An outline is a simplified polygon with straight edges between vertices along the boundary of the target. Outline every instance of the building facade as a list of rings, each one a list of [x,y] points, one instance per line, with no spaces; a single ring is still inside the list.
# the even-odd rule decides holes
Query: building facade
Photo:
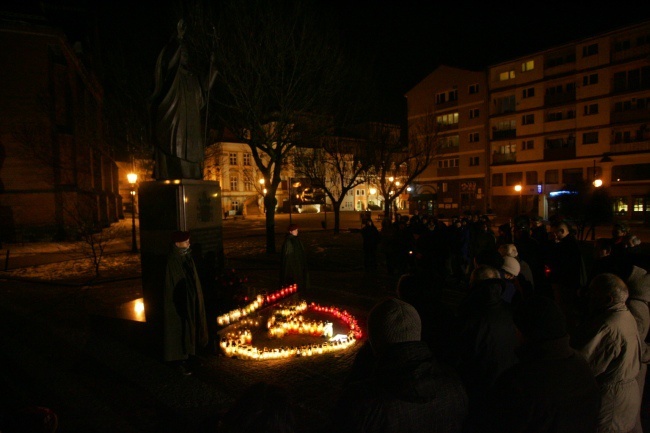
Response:
[[[440,66],[406,94],[408,106],[408,124],[411,131],[420,118],[431,116],[435,119],[435,129],[437,148],[433,163],[411,184],[410,199],[410,208],[411,212],[417,209],[420,213],[456,215],[468,212],[485,212],[487,205],[486,197],[488,184],[486,180],[488,161],[486,150],[488,146],[487,123],[488,118],[487,107],[488,90],[485,73],[480,71],[472,71],[444,66]]]
[[[94,77],[79,60],[63,33],[47,26],[4,20],[0,25],[0,60],[3,66],[3,78],[0,85],[0,239],[12,242],[46,239],[64,239],[72,236],[81,229],[94,230],[105,227],[118,220],[122,206],[118,188],[118,170],[104,139],[102,116],[102,89]]]
[[[441,66],[407,93],[409,129],[422,116],[434,116],[437,124],[437,157],[431,167],[415,180],[410,196],[411,209],[437,214],[461,214],[467,211],[493,211],[500,215],[530,214],[545,217],[561,213],[556,196],[576,190],[578,185],[592,185],[596,179],[612,199],[615,216],[622,219],[650,221],[650,61],[650,21],[565,44],[488,67],[486,71],[476,72]]]
[[[573,188],[580,182],[590,184],[598,178],[613,200],[616,217],[647,221],[650,214],[650,61],[650,22],[591,37],[488,67],[489,106],[491,206],[501,215],[523,212],[547,217],[560,212],[553,197]]]

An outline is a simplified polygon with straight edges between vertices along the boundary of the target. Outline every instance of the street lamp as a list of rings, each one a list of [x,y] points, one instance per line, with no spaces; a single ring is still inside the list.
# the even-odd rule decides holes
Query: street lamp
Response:
[[[263,193],[263,202],[262,200],[263,206],[263,213],[266,213],[266,204],[265,202],[266,198],[267,190],[264,186],[265,184],[265,180],[266,179],[263,178],[259,179],[259,183],[261,186]]]
[[[135,186],[137,181],[138,175],[135,173],[130,173],[126,175],[128,181],[131,186],[131,190],[130,192],[131,196],[132,212],[132,252],[138,252],[136,237],[135,218],[135,193],[136,195]]]
[[[518,184],[514,186],[514,190],[519,193],[519,197],[518,204],[517,214],[521,213],[522,203],[522,189],[523,189],[521,184]]]

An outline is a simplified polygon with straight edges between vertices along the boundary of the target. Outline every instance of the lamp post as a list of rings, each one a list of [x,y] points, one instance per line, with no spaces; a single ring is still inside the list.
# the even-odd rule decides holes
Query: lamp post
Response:
[[[518,184],[514,186],[514,190],[519,193],[518,207],[517,211],[517,215],[519,215],[521,213],[522,203],[522,189],[523,189],[521,184]]]
[[[137,181],[138,175],[135,173],[130,173],[126,175],[128,181],[131,186],[131,190],[130,192],[131,196],[132,212],[132,252],[138,252],[136,237],[135,216],[135,193],[136,195],[135,186]]]
[[[266,209],[265,206],[266,206],[265,202],[267,190],[264,186],[265,184],[265,180],[266,179],[262,178],[258,180],[261,186],[263,194],[263,213],[266,213]]]
[[[289,206],[289,215],[290,219],[289,224],[292,224],[292,204],[291,206],[292,200],[292,179],[290,176],[289,178],[288,192]]]

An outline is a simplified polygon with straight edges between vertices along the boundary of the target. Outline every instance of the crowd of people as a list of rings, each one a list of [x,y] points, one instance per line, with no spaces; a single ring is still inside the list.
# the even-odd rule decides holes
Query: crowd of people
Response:
[[[614,226],[611,238],[601,238],[592,243],[579,243],[568,221],[521,217],[495,228],[486,216],[476,215],[466,218],[452,218],[448,224],[438,218],[416,215],[383,222],[379,231],[372,221],[363,221],[364,266],[371,272],[384,265],[394,284],[394,294],[378,303],[368,314],[368,339],[359,350],[338,401],[333,432],[642,432],[640,412],[650,350],[645,342],[650,326],[650,276],[636,248],[639,242],[622,223]],[[442,302],[442,292],[450,287],[465,295],[456,309]],[[297,431],[294,424],[275,417],[276,429],[260,429],[254,431]]]
[[[546,221],[522,216],[495,228],[485,215],[451,219],[448,225],[439,219],[416,215],[398,218],[395,223],[383,222],[378,250],[396,284],[396,296],[388,302],[403,302],[412,307],[420,320],[421,335],[399,339],[389,349],[375,346],[371,321],[375,311],[370,312],[368,348],[357,355],[361,365],[353,369],[349,385],[373,390],[368,397],[359,391],[344,394],[362,400],[340,407],[354,408],[339,431],[424,431],[505,432],[523,431],[550,432],[641,432],[640,411],[649,355],[646,340],[650,323],[650,277],[641,255],[636,253],[639,241],[623,223],[614,225],[611,238],[598,239],[592,247],[579,244],[570,222],[560,220]],[[388,383],[381,366],[396,353],[408,361],[390,361],[393,377],[407,377],[399,383],[416,387],[443,381],[434,397],[421,392],[413,399]],[[451,287],[466,294],[456,311],[442,311],[441,292]],[[401,417],[411,424],[423,423],[409,429],[384,428]],[[429,404],[444,406],[444,416],[432,422]],[[427,355],[409,351],[408,346],[418,340],[430,351]],[[463,394],[448,384],[455,380],[462,385]],[[442,365],[451,367],[452,374],[442,373]]]

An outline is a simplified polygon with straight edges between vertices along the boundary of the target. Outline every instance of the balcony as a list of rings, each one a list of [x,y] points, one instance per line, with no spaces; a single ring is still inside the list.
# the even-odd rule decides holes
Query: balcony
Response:
[[[492,156],[492,164],[495,165],[500,165],[511,164],[516,163],[516,153],[494,153]]]
[[[517,134],[515,129],[510,129],[508,130],[493,130],[492,135],[492,139],[495,140],[506,139],[515,138]]]
[[[650,117],[650,109],[647,108],[628,110],[617,112],[611,112],[611,123],[622,123],[640,121],[647,121]]]
[[[554,161],[559,160],[574,159],[576,156],[576,146],[568,146],[570,147],[548,148],[544,149],[544,161]]]
[[[546,94],[544,100],[546,105],[557,105],[564,104],[576,101],[576,91],[575,90],[571,91],[561,93]]]
[[[628,142],[612,142],[610,149],[610,153],[627,153],[642,152],[646,152],[650,151],[650,139],[641,140]]]

